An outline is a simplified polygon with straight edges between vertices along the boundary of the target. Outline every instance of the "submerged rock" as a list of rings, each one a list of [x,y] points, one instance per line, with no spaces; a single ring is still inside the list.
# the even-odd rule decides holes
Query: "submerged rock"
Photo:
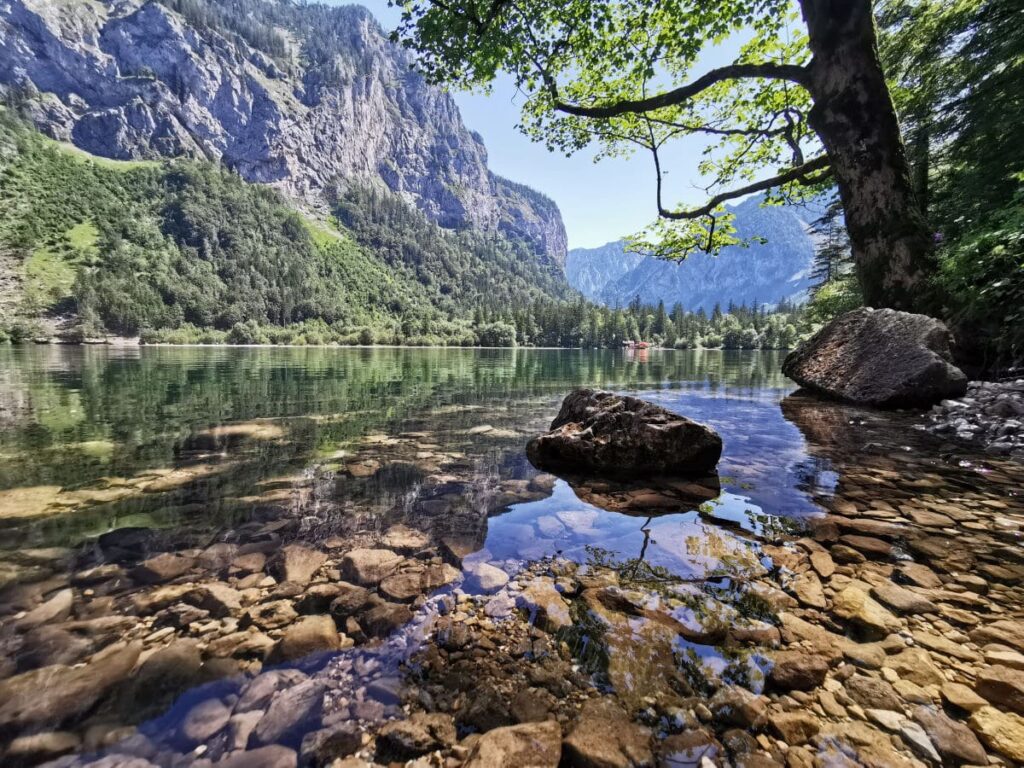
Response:
[[[711,471],[717,464],[722,452],[722,439],[709,427],[637,398],[589,389],[579,389],[567,396],[549,432],[530,441],[526,450],[530,460],[538,469],[591,471],[614,475],[701,474]]]
[[[554,768],[559,765],[561,754],[561,730],[558,723],[554,721],[531,723],[493,729],[482,735],[476,743],[463,768],[521,768],[526,765],[535,768]]]
[[[944,399],[962,396],[967,388],[967,378],[951,361],[951,334],[942,322],[924,315],[881,309],[862,308],[836,318],[786,358],[783,364],[783,373],[801,385],[818,393],[849,402],[880,407],[927,407]]]

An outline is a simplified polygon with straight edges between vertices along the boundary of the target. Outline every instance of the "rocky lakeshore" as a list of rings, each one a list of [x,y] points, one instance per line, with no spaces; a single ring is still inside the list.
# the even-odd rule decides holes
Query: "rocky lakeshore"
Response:
[[[843,477],[835,492],[815,499],[826,511],[798,531],[766,528],[760,536],[729,528],[733,549],[717,544],[714,502],[700,514],[707,534],[688,545],[696,555],[710,547],[716,563],[697,577],[681,578],[640,558],[614,558],[596,548],[585,563],[556,558],[494,564],[474,558],[488,513],[549,496],[554,476],[500,482],[482,512],[466,502],[474,485],[457,456],[426,455],[427,434],[368,435],[359,451],[323,471],[339,481],[364,483],[418,461],[427,474],[411,515],[388,527],[319,538],[311,534],[319,477],[293,478],[268,488],[255,516],[224,540],[198,547],[154,529],[119,528],[77,551],[24,553],[40,562],[63,557],[68,573],[7,587],[3,594],[4,679],[0,681],[0,731],[5,735],[4,765],[104,766],[253,765],[635,766],[1012,765],[1024,759],[1024,631],[1019,543],[1024,507],[1012,493],[1015,465],[991,465],[984,476],[878,450],[869,421],[855,454],[838,453],[836,425],[850,421],[836,406],[796,397],[783,409]],[[663,492],[577,486],[576,493],[593,504],[612,498],[620,512]]]
[[[77,482],[39,481],[6,493],[0,615],[0,762],[5,766],[434,766],[868,766],[1015,765],[1024,757],[1024,642],[1021,465],[1012,459],[950,444],[914,427],[917,417],[825,402],[778,389],[750,391],[756,370],[731,390],[646,391],[643,400],[698,416],[722,437],[719,472],[688,479],[651,476],[623,482],[577,475],[559,479],[530,467],[522,448],[559,410],[555,394],[437,403],[393,421],[360,422],[354,408],[190,427],[166,439],[167,466],[103,462]],[[35,451],[32,462],[63,461],[84,445],[79,434],[60,454]]]
[[[1024,379],[1019,379],[996,382],[975,381],[970,383],[966,394],[962,398],[945,400],[931,409],[926,427],[931,432],[978,447],[995,454],[1024,458]]]

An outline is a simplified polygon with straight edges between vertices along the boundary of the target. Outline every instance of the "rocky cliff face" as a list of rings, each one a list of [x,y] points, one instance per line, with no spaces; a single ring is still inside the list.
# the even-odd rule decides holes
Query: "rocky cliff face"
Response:
[[[530,240],[542,256],[562,264],[567,244],[558,208],[541,195],[490,173],[481,137],[465,129],[454,101],[410,70],[409,56],[389,42],[368,10],[358,7],[327,8],[256,0],[3,0],[0,4],[0,87],[25,105],[40,130],[98,155],[121,159],[191,155],[220,161],[250,181],[270,184],[313,207],[323,205],[342,187],[354,183],[383,184],[418,207],[437,223],[450,228],[473,227]]]
[[[731,301],[737,304],[775,303],[782,299],[802,300],[811,284],[810,269],[814,251],[814,240],[808,224],[821,214],[811,209],[788,207],[762,207],[760,198],[751,198],[733,207],[738,235],[742,238],[764,237],[767,242],[726,248],[717,256],[695,253],[681,264],[624,252],[623,240],[593,249],[575,249],[569,252],[566,263],[566,275],[571,285],[592,299],[610,306],[627,304],[638,294],[644,302],[657,303],[660,299],[670,306],[678,302],[690,310],[704,309],[709,312],[717,302],[724,307]]]

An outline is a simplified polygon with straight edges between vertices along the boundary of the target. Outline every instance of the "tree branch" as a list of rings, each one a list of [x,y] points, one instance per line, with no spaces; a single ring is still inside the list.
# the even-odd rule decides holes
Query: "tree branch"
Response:
[[[815,183],[823,178],[823,174],[819,174],[813,177],[807,177],[810,172],[824,170],[829,164],[829,159],[825,154],[774,177],[755,182],[744,187],[715,195],[703,206],[699,208],[679,211],[671,211],[659,209],[659,215],[663,218],[674,220],[689,220],[711,215],[718,206],[726,201],[769,189],[794,181],[799,181],[805,183]]]
[[[804,66],[769,63],[756,64],[733,64],[712,70],[691,83],[657,95],[636,100],[624,100],[604,105],[582,106],[561,101],[554,83],[547,78],[555,109],[570,115],[589,118],[608,118],[626,114],[644,113],[679,104],[693,98],[717,83],[729,80],[754,78],[784,80],[802,84],[806,81],[808,70]]]

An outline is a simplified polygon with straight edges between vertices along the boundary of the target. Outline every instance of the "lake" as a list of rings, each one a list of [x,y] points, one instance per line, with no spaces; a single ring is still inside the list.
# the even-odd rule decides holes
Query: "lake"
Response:
[[[545,636],[562,638],[580,690],[610,691],[622,701],[658,710],[656,683],[641,700],[635,669],[623,673],[616,660],[662,641],[634,627],[632,639],[606,638],[594,663],[595,631],[581,632],[580,605],[616,626],[588,596],[602,572],[645,594],[641,618],[662,610],[681,626],[670,639],[672,673],[681,676],[667,698],[739,681],[759,694],[772,664],[760,645],[742,652],[707,629],[709,601],[735,625],[745,623],[779,643],[777,611],[819,609],[829,631],[838,626],[824,611],[849,584],[873,585],[912,562],[928,563],[948,587],[906,629],[965,639],[988,615],[1015,619],[1020,609],[1021,466],[942,443],[919,429],[919,418],[823,403],[803,395],[780,372],[781,352],[327,348],[126,348],[31,346],[0,348],[0,674],[0,734],[29,765],[66,753],[65,765],[85,765],[89,754],[123,754],[164,766],[275,747],[305,751],[309,735],[343,727],[368,735],[415,707],[454,713],[460,735],[490,728],[462,714],[474,708],[449,690],[459,654],[445,645],[454,617],[464,616],[472,633],[515,633],[521,608]],[[713,426],[725,443],[714,485],[696,487],[556,478],[532,468],[523,449],[530,437],[546,429],[565,395],[579,385],[629,392]],[[273,668],[278,692],[315,686],[316,706],[284,727],[231,737],[228,716],[239,717],[256,680],[263,686]],[[983,600],[956,599],[959,572],[985,573],[1000,584]],[[839,572],[815,575],[806,558],[830,550]],[[446,667],[432,679],[428,649],[440,643]],[[535,578],[562,594],[532,599]],[[173,685],[141,685],[191,666]],[[663,738],[672,732],[660,708],[652,726]],[[284,685],[280,669],[303,676]],[[348,751],[374,748],[365,737]]]

